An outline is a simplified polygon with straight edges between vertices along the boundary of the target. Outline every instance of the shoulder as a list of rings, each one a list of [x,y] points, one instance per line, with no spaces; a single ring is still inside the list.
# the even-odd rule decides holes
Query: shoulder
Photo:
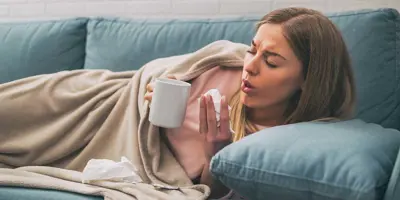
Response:
[[[199,77],[221,77],[219,76],[225,77],[240,76],[242,72],[242,68],[236,67],[228,67],[220,66],[216,66],[212,68],[201,74]]]
[[[241,77],[242,71],[240,68],[226,67],[216,66],[206,71],[200,75],[196,78],[195,78],[197,82],[211,83],[209,84],[215,83],[217,84],[226,82],[227,81],[232,81],[237,79]]]
[[[242,72],[241,68],[224,67],[216,66],[211,69],[203,73],[196,78],[192,80],[192,84],[193,94],[199,97],[211,89],[218,89],[221,94],[226,96],[229,100],[240,88]]]

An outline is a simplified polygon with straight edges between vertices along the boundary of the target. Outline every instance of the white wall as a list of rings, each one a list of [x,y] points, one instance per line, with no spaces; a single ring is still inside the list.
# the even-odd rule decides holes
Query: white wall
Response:
[[[304,6],[317,9],[323,11],[339,11],[366,8],[393,7],[400,10],[400,0],[0,0],[0,20],[31,19],[54,18],[58,18],[82,16],[110,16],[133,17],[196,17],[223,16],[241,14],[255,14],[259,15],[264,14],[275,8],[290,6]]]

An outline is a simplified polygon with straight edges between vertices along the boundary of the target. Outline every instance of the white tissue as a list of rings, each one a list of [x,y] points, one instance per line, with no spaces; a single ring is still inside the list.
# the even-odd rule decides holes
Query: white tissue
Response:
[[[204,94],[205,95],[210,95],[212,97],[216,114],[217,125],[219,126],[220,120],[220,115],[221,101],[222,97],[218,89],[211,89]],[[230,129],[231,133],[235,133],[234,132],[230,126]],[[231,109],[231,108],[229,105],[228,108],[229,112]]]
[[[212,97],[216,114],[216,119],[218,123],[220,120],[220,113],[221,101],[222,97],[218,89],[212,89],[208,91],[203,95],[210,95]],[[228,105],[228,109],[230,110],[231,109]]]
[[[135,183],[142,182],[142,180],[138,174],[138,171],[133,165],[126,157],[122,157],[120,162],[115,162],[111,160],[103,159],[92,159],[88,162],[83,171],[82,183],[90,182],[88,181],[104,180],[119,181],[124,182]]]

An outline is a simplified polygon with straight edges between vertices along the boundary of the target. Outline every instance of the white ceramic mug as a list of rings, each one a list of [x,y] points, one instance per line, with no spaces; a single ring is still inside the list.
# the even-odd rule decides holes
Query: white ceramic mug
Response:
[[[169,128],[176,128],[180,127],[183,123],[186,113],[186,109],[190,93],[191,84],[182,81],[171,79],[160,78],[156,79],[153,94],[152,101],[150,107],[150,111],[149,120],[152,124],[160,127]]]

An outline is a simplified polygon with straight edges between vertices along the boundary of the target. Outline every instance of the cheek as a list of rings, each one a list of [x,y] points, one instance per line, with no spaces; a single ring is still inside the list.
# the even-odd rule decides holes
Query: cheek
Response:
[[[298,78],[296,77],[291,78],[293,79],[289,79],[285,81],[283,81],[282,86],[282,91],[286,92],[282,95],[286,96],[286,98],[290,98],[290,96],[294,94],[297,91],[301,89],[301,84]]]
[[[282,71],[280,74],[277,70],[277,73],[273,73],[269,74],[268,79],[267,77],[263,78],[264,82],[264,90],[265,88],[264,94],[272,101],[284,101],[285,99],[289,99],[291,95],[292,95],[301,88],[302,80],[301,76],[299,75],[300,73],[295,74]]]
[[[242,103],[249,107],[256,108],[260,108],[284,102],[290,99],[291,96],[300,89],[303,81],[302,75],[300,70],[293,71],[293,68],[281,68],[273,69],[266,67],[265,68],[261,68],[260,75],[257,79],[257,84],[261,89],[257,95],[251,96],[243,95],[241,98]]]

